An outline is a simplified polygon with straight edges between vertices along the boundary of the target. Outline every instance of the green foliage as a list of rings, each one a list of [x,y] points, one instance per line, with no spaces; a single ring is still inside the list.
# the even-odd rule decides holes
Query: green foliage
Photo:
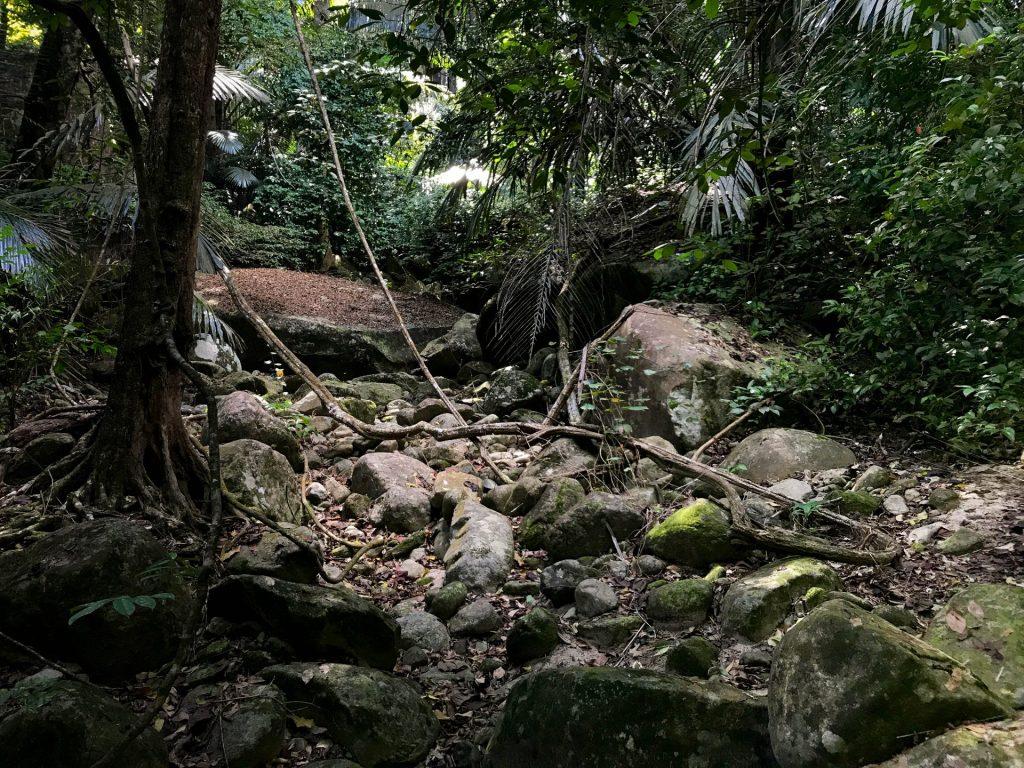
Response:
[[[69,626],[81,619],[109,605],[115,612],[125,617],[131,617],[138,607],[153,609],[157,606],[158,601],[168,601],[174,599],[174,595],[167,593],[157,593],[150,595],[129,596],[125,595],[106,598],[88,603],[78,607],[67,620]]]

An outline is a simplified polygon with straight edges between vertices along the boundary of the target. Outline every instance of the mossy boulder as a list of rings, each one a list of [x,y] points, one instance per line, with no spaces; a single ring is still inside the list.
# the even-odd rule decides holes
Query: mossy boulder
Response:
[[[295,714],[312,719],[327,730],[327,734],[363,766],[412,766],[420,762],[434,745],[439,729],[438,721],[416,684],[380,671],[342,664],[294,663],[269,667],[262,672],[262,676],[283,690]]]
[[[713,595],[713,585],[702,579],[685,579],[666,584],[652,590],[648,598],[646,610],[647,616],[654,621],[676,626],[697,626],[705,621],[711,606]]]
[[[664,768],[668,766],[714,766],[718,768],[752,768],[774,766],[767,733],[767,717],[764,702],[725,684],[699,681],[647,670],[581,667],[538,671],[517,681],[510,691],[504,712],[486,752],[485,768]]]
[[[74,660],[99,679],[116,681],[129,678],[142,671],[155,670],[173,656],[192,601],[179,570],[164,547],[142,526],[123,519],[104,519],[68,526],[21,550],[0,554],[0,630],[55,658]],[[173,599],[155,599],[152,608],[132,604],[133,612],[126,617],[109,602],[69,626],[69,618],[83,605],[120,596],[136,597],[168,593]]]
[[[989,723],[980,723],[962,726],[923,742],[889,761],[880,764],[875,768],[1024,768],[1024,718]]]
[[[132,712],[94,686],[78,681],[37,677],[23,682],[13,688],[0,691],[0,768],[89,768],[120,742],[136,720]],[[148,729],[124,748],[116,765],[134,768],[166,768],[169,764],[166,749],[160,736],[153,729]]]
[[[583,500],[586,494],[582,485],[575,478],[558,478],[545,486],[540,496],[526,515],[519,532],[519,540],[522,547],[529,549],[539,549],[544,548],[550,526],[565,513]]]
[[[316,658],[334,661],[349,661],[390,670],[398,657],[400,633],[397,623],[373,604],[344,587],[325,587],[289,582],[266,576],[239,575],[227,577],[210,591],[209,614],[238,622],[255,621],[275,636],[289,643],[298,651]]]
[[[48,432],[38,436],[29,442],[8,466],[6,474],[7,483],[15,483],[27,480],[41,472],[47,467],[68,455],[73,449],[76,443],[76,438],[71,434],[60,432]]]
[[[775,755],[783,768],[851,767],[888,759],[913,743],[957,724],[1009,716],[1012,711],[1008,703],[969,671],[942,651],[905,633],[880,618],[843,600],[831,600],[818,607],[787,633],[775,652],[768,696],[770,731]]]
[[[442,620],[446,621],[453,617],[466,601],[469,592],[466,585],[458,581],[450,581],[443,586],[435,593],[429,597],[427,605],[428,611]]]
[[[701,569],[717,562],[735,559],[740,551],[732,540],[728,516],[725,511],[707,499],[701,499],[676,511],[649,531],[645,540],[645,550],[663,559],[673,563]]]
[[[571,438],[560,438],[547,445],[526,469],[520,479],[535,478],[546,481],[561,477],[577,477],[592,470],[596,462],[595,456]]]
[[[479,409],[482,413],[489,414],[505,415],[514,410],[531,406],[541,401],[541,386],[539,380],[530,374],[512,367],[499,369],[492,377],[489,388],[479,404]]]
[[[967,665],[973,673],[993,689],[1013,701],[1016,707],[1024,709],[1024,588],[1008,584],[974,584],[957,593],[937,614],[924,636],[925,640]]]
[[[627,615],[607,614],[578,624],[577,630],[579,637],[596,646],[603,648],[608,648],[622,645],[629,641],[645,624],[643,618],[634,614]]]
[[[856,517],[862,517],[872,515],[880,509],[882,502],[880,498],[865,491],[841,491],[837,496],[837,500],[840,511],[847,516]]]
[[[261,768],[277,757],[284,745],[288,735],[286,724],[287,714],[284,695],[275,686],[265,685],[259,687],[240,701],[236,709],[221,713],[211,735],[207,750],[208,754],[223,757],[224,763],[230,768]]]
[[[220,399],[218,403],[218,437],[222,444],[241,439],[251,439],[267,445],[286,457],[294,471],[303,471],[303,458],[298,442],[285,421],[270,412],[262,399],[253,393],[244,391],[235,391]]]
[[[614,547],[610,531],[620,543],[630,540],[644,525],[643,503],[638,497],[600,492],[591,492],[581,501],[559,517],[549,528],[545,547],[553,561],[589,555],[597,555],[613,551]]]
[[[242,574],[265,575],[289,581],[312,584],[316,582],[320,570],[321,558],[308,549],[300,547],[284,536],[274,531],[266,531],[255,545],[242,547],[225,562],[226,571],[232,574]],[[316,537],[310,529],[299,526],[294,526],[288,531],[314,548],[318,545]]]
[[[715,645],[705,638],[697,636],[693,636],[683,640],[669,650],[665,658],[666,670],[679,675],[706,678],[710,676],[711,670],[717,667],[719,651]]]
[[[771,636],[789,613],[792,603],[810,590],[819,589],[829,592],[842,589],[841,578],[827,563],[815,559],[797,557],[771,563],[736,581],[728,589],[722,603],[721,620],[723,632],[730,635],[737,635],[753,642],[759,642]]]
[[[507,653],[510,664],[519,665],[544,656],[551,652],[558,644],[558,618],[545,608],[537,607],[516,620],[509,632],[506,642]]]
[[[730,453],[722,463],[722,467],[757,483],[774,483],[790,477],[798,477],[806,473],[812,474],[826,470],[846,468],[856,463],[856,457],[851,450],[831,439],[808,431],[782,428],[771,428],[758,431],[741,441]]]

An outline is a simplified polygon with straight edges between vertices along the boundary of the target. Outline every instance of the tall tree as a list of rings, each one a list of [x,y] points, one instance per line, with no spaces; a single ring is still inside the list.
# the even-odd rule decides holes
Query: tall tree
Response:
[[[182,375],[165,351],[169,333],[180,350],[188,349],[193,337],[192,307],[206,134],[210,119],[221,10],[221,0],[165,0],[160,54],[149,118],[148,137],[144,144],[116,65],[79,5],[51,0],[33,0],[42,7],[69,15],[82,31],[112,89],[133,148],[142,226],[138,245],[130,260],[114,375],[105,409],[87,451],[57,486],[62,493],[84,482],[90,498],[108,503],[132,494],[185,512],[193,508],[192,498],[199,498],[206,473],[202,460],[191,444],[180,413],[183,385]]]

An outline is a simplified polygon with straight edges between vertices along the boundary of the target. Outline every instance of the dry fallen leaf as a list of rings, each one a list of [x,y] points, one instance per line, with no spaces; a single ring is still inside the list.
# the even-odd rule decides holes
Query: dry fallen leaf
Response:
[[[946,614],[945,621],[950,630],[958,635],[962,635],[966,633],[967,629],[966,621],[963,616],[955,611],[950,611]]]
[[[967,609],[969,613],[979,619],[979,620],[984,618],[984,611],[980,605],[976,601],[972,600],[967,604]]]

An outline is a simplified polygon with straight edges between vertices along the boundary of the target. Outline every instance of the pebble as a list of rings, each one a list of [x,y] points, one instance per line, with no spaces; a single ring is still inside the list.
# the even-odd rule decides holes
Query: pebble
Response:
[[[893,494],[886,497],[883,503],[883,509],[888,513],[895,516],[904,515],[908,514],[910,510],[903,496]]]

